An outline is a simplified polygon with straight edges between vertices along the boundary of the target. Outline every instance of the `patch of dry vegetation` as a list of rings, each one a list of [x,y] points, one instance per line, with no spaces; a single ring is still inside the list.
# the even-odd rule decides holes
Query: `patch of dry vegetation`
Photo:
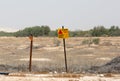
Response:
[[[95,66],[100,66],[105,64],[115,57],[119,55],[120,49],[119,51],[120,46],[120,42],[119,44],[120,38],[118,37],[100,37],[99,40],[99,44],[95,45],[96,44],[91,44],[90,47],[87,45],[82,44],[83,41],[89,39],[89,37],[74,37],[66,39],[67,57],[68,65],[68,69],[70,73],[85,73],[90,67]],[[65,71],[64,62],[63,46],[62,39],[55,38],[51,37],[36,37],[38,38],[34,38],[33,53],[33,71],[42,72],[55,72],[53,71],[60,72],[60,73]],[[14,72],[23,71],[28,71],[29,55],[29,47],[30,43],[29,38],[25,37],[1,37],[0,40],[0,62],[1,68],[7,67],[7,69],[6,71]],[[47,59],[49,59],[49,61],[41,61],[42,58]],[[93,37],[90,39],[99,39],[94,37]],[[25,58],[27,59],[28,57],[28,60],[20,60]],[[0,69],[1,72],[4,69]],[[38,59],[40,60],[35,60]]]

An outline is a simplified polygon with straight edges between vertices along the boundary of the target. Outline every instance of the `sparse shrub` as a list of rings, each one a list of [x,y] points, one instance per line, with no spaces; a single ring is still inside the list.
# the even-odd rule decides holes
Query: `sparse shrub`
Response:
[[[96,38],[91,41],[95,44],[99,44],[100,40],[99,38]]]
[[[100,45],[107,46],[111,46],[113,44],[109,41],[106,41],[104,42]]]
[[[61,44],[60,40],[54,38],[53,44],[54,42],[55,46],[60,46],[60,42]]]
[[[82,41],[82,44],[88,44],[89,47],[91,44],[99,44],[100,40],[99,38],[90,39],[92,38],[88,39],[86,39]]]
[[[83,46],[85,43],[85,45],[88,44],[89,48],[92,43],[92,40],[90,39],[86,39],[82,41]]]
[[[28,71],[28,67],[26,65],[22,64],[23,65],[19,65],[16,67],[19,72],[27,72]],[[14,70],[13,68],[15,67],[15,66],[11,68]]]
[[[107,77],[112,77],[114,76],[110,73],[108,73],[103,76]]]
[[[84,40],[83,39],[82,44],[88,44],[88,41],[90,40]]]
[[[92,44],[92,41],[88,39],[86,39],[82,41],[82,44]]]

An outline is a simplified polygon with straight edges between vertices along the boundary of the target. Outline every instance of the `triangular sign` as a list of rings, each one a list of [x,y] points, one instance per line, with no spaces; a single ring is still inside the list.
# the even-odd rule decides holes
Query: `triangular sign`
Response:
[[[63,34],[62,30],[59,30],[58,34]]]

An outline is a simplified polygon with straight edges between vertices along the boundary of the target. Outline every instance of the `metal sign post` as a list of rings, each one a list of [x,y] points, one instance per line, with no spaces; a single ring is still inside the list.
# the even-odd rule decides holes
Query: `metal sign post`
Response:
[[[31,72],[32,67],[31,69],[32,63],[32,54],[33,42],[33,35],[31,34],[29,38],[30,38],[30,43],[31,41],[30,46],[30,54],[29,67],[29,72]]]
[[[59,28],[58,31],[58,38],[62,38],[63,39],[64,51],[65,62],[65,66],[66,72],[68,72],[67,63],[66,48],[65,39],[69,37],[69,33],[68,29],[64,29],[64,26],[61,27],[63,28]]]
[[[63,38],[64,51],[65,62],[66,72],[68,72],[67,63],[66,51],[66,47],[65,38]],[[62,29],[64,29],[64,26],[62,26]]]

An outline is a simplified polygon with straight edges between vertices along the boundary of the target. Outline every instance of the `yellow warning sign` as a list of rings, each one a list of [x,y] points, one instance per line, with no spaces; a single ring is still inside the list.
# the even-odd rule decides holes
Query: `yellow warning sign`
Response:
[[[69,37],[69,33],[68,29],[58,29],[58,38],[68,38]]]

